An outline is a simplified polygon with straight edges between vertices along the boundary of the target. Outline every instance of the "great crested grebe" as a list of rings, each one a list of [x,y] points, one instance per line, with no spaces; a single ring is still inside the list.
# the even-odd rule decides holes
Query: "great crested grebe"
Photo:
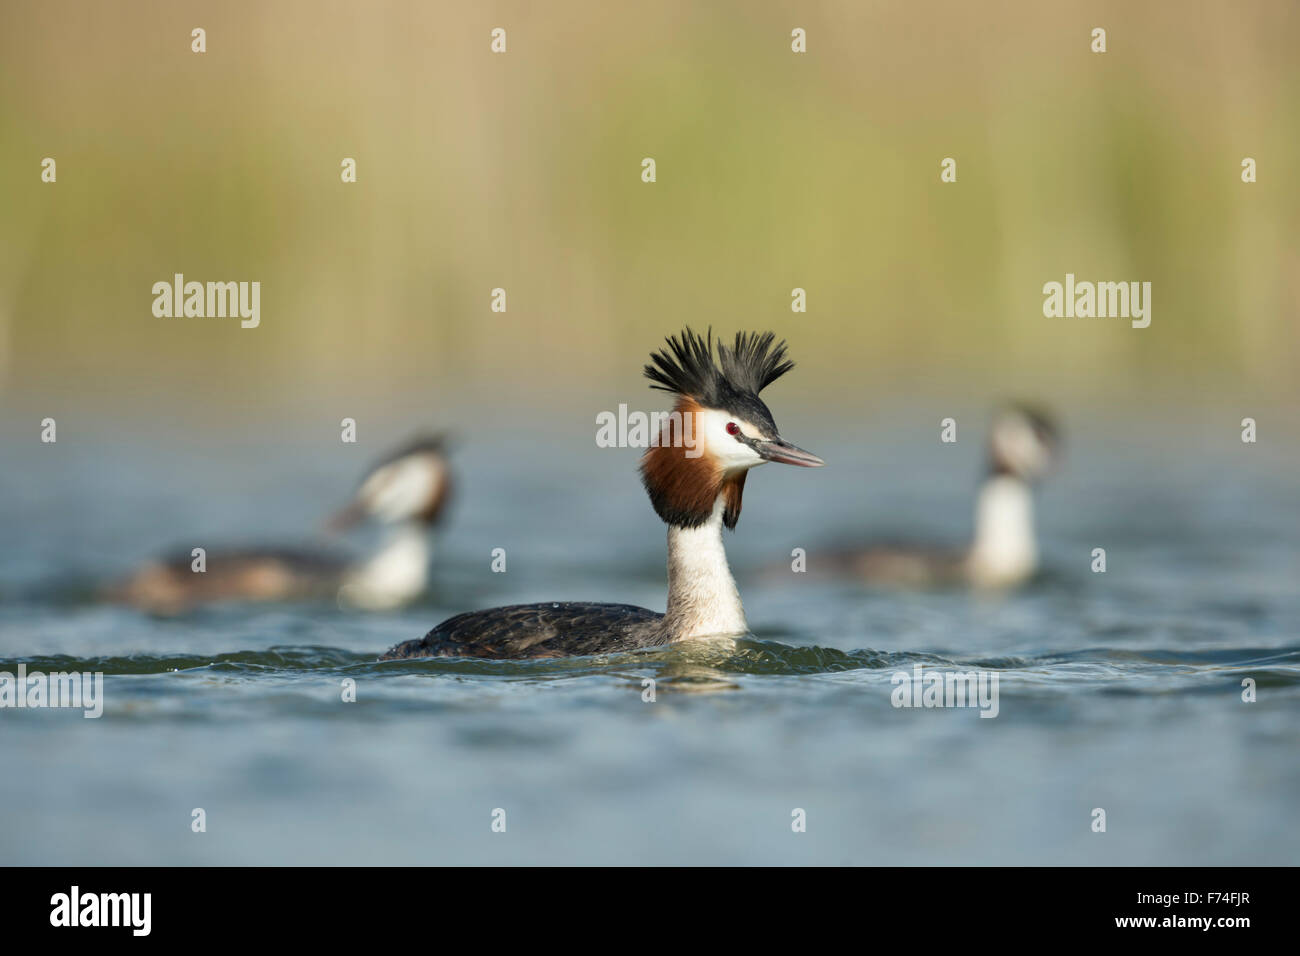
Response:
[[[368,471],[351,502],[328,523],[331,530],[341,530],[369,517],[389,527],[384,541],[371,557],[356,563],[329,552],[304,548],[256,548],[206,551],[204,571],[194,571],[191,552],[146,564],[122,584],[109,590],[107,597],[157,613],[178,613],[197,605],[223,601],[276,601],[332,597],[365,609],[393,608],[416,598],[426,587],[432,550],[429,532],[442,514],[450,486],[450,475],[442,437],[421,437],[383,458]]]
[[[973,541],[967,548],[949,550],[887,545],[836,553],[830,563],[873,585],[912,587],[936,587],[962,585],[991,589],[1015,587],[1029,579],[1038,569],[1038,553],[1034,526],[1032,485],[1047,473],[1059,457],[1058,429],[1045,414],[1023,404],[1009,404],[996,414],[989,433],[989,469],[976,497]]]
[[[467,613],[445,620],[422,638],[392,647],[381,659],[432,657],[533,658],[596,654],[746,633],[747,627],[739,594],[727,563],[722,538],[722,528],[735,529],[740,513],[747,470],[768,461],[815,468],[823,460],[784,441],[758,392],[792,368],[784,342],[774,345],[775,335],[738,333],[731,348],[711,340],[688,330],[667,339],[668,348],[654,354],[643,372],[654,388],[677,395],[674,415],[640,461],[641,479],[656,513],[668,526],[668,594],[666,614],[630,605],[577,602],[519,605]]]

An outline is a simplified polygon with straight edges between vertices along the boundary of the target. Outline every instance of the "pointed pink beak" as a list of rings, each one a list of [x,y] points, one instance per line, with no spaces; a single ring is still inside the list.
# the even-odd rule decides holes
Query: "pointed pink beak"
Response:
[[[803,467],[820,467],[826,463],[817,456],[779,438],[770,441],[760,441],[755,444],[755,448],[761,457],[768,461],[793,465]]]

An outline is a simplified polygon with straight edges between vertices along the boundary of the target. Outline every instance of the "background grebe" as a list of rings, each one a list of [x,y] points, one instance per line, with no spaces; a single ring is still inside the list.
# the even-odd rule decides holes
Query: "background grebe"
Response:
[[[740,514],[747,470],[769,461],[808,467],[822,466],[822,460],[782,440],[769,410],[757,394],[794,366],[772,333],[738,333],[731,348],[713,342],[685,328],[680,337],[668,337],[668,349],[653,354],[643,372],[654,388],[675,394],[677,419],[668,421],[658,445],[648,449],[641,461],[642,481],[656,512],[668,525],[668,601],[665,615],[630,605],[578,602],[519,605],[463,614],[444,621],[423,638],[398,645],[383,655],[384,660],[430,656],[509,658],[574,656],[627,650],[693,639],[741,634],[748,630],[739,595],[726,560],[721,529],[734,529]]]
[[[275,601],[338,596],[340,600],[361,607],[374,609],[398,606],[418,596],[426,588],[431,555],[430,530],[442,515],[451,483],[442,436],[418,438],[378,461],[370,468],[350,503],[329,521],[330,530],[341,530],[369,517],[388,527],[384,541],[370,557],[357,563],[322,549],[281,547],[206,550],[206,571],[194,572],[190,550],[144,565],[124,583],[108,590],[107,597],[157,613],[178,613],[196,605],[222,601]]]
[[[996,414],[989,433],[989,467],[976,498],[973,542],[966,549],[947,549],[900,545],[881,545],[860,550],[835,552],[829,563],[874,585],[914,587],[965,585],[984,588],[1003,588],[1019,585],[1034,575],[1039,563],[1033,516],[1032,484],[1044,475],[1058,459],[1060,438],[1056,427],[1046,414],[1022,404],[1009,404]]]

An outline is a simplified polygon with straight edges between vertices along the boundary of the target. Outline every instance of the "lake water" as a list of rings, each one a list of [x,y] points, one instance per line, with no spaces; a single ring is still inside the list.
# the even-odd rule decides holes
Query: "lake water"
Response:
[[[376,615],[311,604],[218,607],[167,620],[93,601],[93,588],[161,549],[309,539],[319,517],[341,502],[370,454],[383,451],[256,439],[86,440],[64,430],[53,447],[7,430],[0,466],[0,670],[91,670],[106,674],[102,719],[67,710],[0,710],[0,862],[24,864],[507,863],[946,863],[1293,864],[1300,861],[1300,558],[1296,460],[1264,446],[1241,446],[1232,427],[1131,430],[1076,426],[1062,471],[1041,488],[1039,518],[1045,573],[1030,588],[997,600],[960,593],[886,593],[787,569],[791,548],[804,547],[815,571],[819,546],[903,534],[958,543],[967,533],[980,456],[975,445],[941,448],[927,419],[926,432],[786,424],[791,439],[828,459],[819,472],[768,466],[749,476],[741,525],[726,543],[754,634],[731,650],[706,647],[573,660],[375,662],[380,652],[461,610],[541,599],[599,599],[664,607],[664,535],[634,477],[636,451],[594,449],[589,433],[539,436],[478,429],[457,449],[458,494],[438,543],[433,592],[416,607]],[[892,676],[914,666],[997,672],[1000,712],[892,707]],[[1107,573],[1090,572],[1092,548],[1107,548]],[[506,549],[507,573],[490,572],[491,550]],[[1091,831],[1093,808],[1106,809],[1106,833]],[[207,832],[191,832],[192,809],[204,808]],[[356,703],[340,700],[345,678],[357,681]],[[791,832],[794,809],[806,811],[806,833]],[[1245,677],[1256,681],[1258,701],[1242,702]],[[645,677],[657,680],[656,701],[642,701]],[[492,832],[494,809],[505,809],[506,832]]]

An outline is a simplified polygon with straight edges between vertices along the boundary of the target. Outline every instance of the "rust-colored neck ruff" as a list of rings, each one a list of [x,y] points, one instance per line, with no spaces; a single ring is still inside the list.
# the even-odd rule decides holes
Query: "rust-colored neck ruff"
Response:
[[[708,448],[700,429],[700,406],[690,398],[681,398],[659,436],[659,444],[648,449],[641,461],[642,480],[656,513],[671,527],[696,528],[708,521],[720,495],[724,498],[723,522],[728,529],[734,529],[740,515],[746,471],[726,475]],[[686,439],[690,440],[692,447],[686,447]]]

